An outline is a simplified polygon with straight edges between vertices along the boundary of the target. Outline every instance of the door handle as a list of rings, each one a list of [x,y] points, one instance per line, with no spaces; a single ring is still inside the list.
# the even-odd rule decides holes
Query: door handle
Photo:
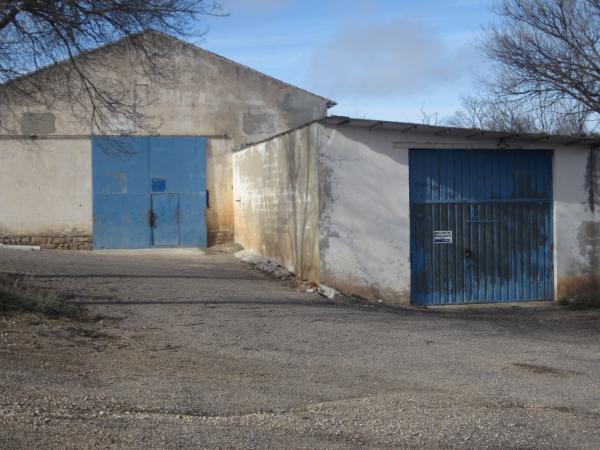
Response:
[[[155,224],[155,216],[152,210],[150,208],[147,213],[147,218],[148,224],[150,228],[154,228]]]
[[[465,258],[469,258],[471,257],[471,253],[472,253],[470,249],[469,250],[468,248],[464,250],[464,254]]]

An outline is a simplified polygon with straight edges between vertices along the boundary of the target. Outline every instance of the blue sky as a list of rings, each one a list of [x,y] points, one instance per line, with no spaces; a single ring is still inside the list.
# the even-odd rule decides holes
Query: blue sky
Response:
[[[421,121],[423,109],[428,114],[438,113],[441,118],[450,115],[460,107],[460,96],[474,90],[476,77],[486,70],[486,63],[477,47],[482,35],[482,28],[495,20],[488,0],[424,0],[418,1],[386,0],[221,0],[224,10],[230,13],[228,17],[205,19],[202,25],[209,32],[198,42],[200,46],[275,77],[337,101],[338,105],[329,113],[356,117],[406,121]]]

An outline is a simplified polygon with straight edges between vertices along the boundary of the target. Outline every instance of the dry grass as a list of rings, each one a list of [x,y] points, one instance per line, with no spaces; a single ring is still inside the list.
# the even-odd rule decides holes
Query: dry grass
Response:
[[[82,308],[76,305],[70,304],[56,292],[29,286],[24,278],[13,275],[0,274],[0,314],[8,314],[22,312],[27,312],[40,313],[49,316],[77,318],[82,316],[83,312]]]

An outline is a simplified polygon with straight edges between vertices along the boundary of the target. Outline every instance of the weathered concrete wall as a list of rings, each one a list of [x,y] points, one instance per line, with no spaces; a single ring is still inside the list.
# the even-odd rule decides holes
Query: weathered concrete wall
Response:
[[[52,249],[87,250],[93,249],[93,238],[91,234],[61,234],[53,233],[49,235],[39,234],[13,235],[4,235],[0,236],[0,243],[6,245],[36,245],[43,248]]]
[[[314,281],[319,281],[319,223],[317,135],[320,125],[313,124],[238,152],[234,154],[233,168],[234,178],[235,239],[247,249],[281,264],[299,276]]]
[[[6,243],[13,242],[7,239],[30,237],[92,236],[92,223],[91,148],[89,139],[51,140],[0,140],[0,237],[7,237]],[[61,245],[67,242],[56,242]]]
[[[599,188],[600,170],[598,151],[580,148],[560,148],[555,151],[554,168],[555,232],[556,296],[560,299],[600,297],[600,192]]]
[[[208,195],[208,206],[206,210],[206,217],[208,236],[208,246],[233,240],[233,186],[231,140],[227,139],[208,139],[206,149],[207,164],[206,169],[206,179]]]
[[[231,175],[232,151],[249,142],[254,142],[301,125],[326,114],[327,100],[240,65],[214,54],[158,33],[150,33],[145,38],[151,40],[158,53],[154,57],[161,74],[142,71],[138,62],[131,62],[125,43],[121,43],[98,50],[93,54],[96,61],[89,74],[102,85],[120,95],[133,104],[145,121],[134,121],[114,116],[109,132],[117,134],[141,134],[224,136],[228,139],[212,140],[207,153],[207,178],[212,203],[206,217],[210,243],[233,234],[233,204]],[[74,136],[87,137],[94,131],[89,104],[66,104],[59,100],[49,102],[52,107],[29,106],[25,99],[3,99],[3,106],[0,110],[0,134],[21,134],[51,137],[57,140],[52,147],[70,149],[72,141],[63,137]],[[7,181],[0,179],[0,191],[15,204],[29,204],[38,200],[29,196],[22,197],[10,188]],[[43,232],[41,228],[68,227],[69,223],[50,216],[38,217],[39,227],[31,231]],[[56,203],[66,201],[68,197],[60,196],[53,199],[57,211],[63,211],[69,205]],[[28,168],[44,178],[44,166]],[[91,223],[90,197],[88,199],[86,223]],[[0,217],[0,228],[9,224]],[[14,145],[3,141],[0,146]]]
[[[453,138],[382,130],[371,130],[350,126],[323,128],[319,138],[320,184],[320,278],[322,283],[335,287],[344,292],[396,303],[410,303],[410,241],[408,156],[410,148],[451,148],[474,149],[497,148],[497,141]],[[594,291],[598,285],[600,250],[600,225],[597,204],[594,213],[590,205],[590,191],[591,181],[598,173],[598,162],[594,162],[594,172],[590,172],[589,147],[573,146],[555,148],[554,172],[555,292],[557,297],[568,295],[574,290]],[[514,148],[540,148],[540,145],[526,145],[516,142]]]
[[[345,293],[359,295],[365,298],[385,300],[392,303],[408,303],[410,296],[410,236],[408,184],[408,151],[404,149],[395,149],[392,143],[396,137],[389,133],[379,132],[365,132],[359,129],[347,127],[340,129],[324,128],[321,134],[319,154],[320,166],[320,281]]]

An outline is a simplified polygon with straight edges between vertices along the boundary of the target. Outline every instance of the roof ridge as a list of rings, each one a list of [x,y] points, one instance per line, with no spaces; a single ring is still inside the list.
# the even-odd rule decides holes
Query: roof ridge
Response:
[[[111,42],[80,52],[72,58],[76,59],[85,55],[91,55],[106,49],[117,46],[127,40],[132,39],[148,34],[154,34],[190,48],[194,51],[204,53],[220,59],[243,69],[259,75],[278,84],[302,91],[311,95],[327,101],[327,108],[334,107],[337,103],[332,100],[314,93],[302,88],[278,79],[269,75],[220,55],[214,52],[210,51],[172,35],[155,29],[148,28],[138,32],[124,36]],[[67,64],[72,60],[66,58],[21,75],[4,83],[0,83],[0,86],[33,76],[36,74],[60,65]]]

